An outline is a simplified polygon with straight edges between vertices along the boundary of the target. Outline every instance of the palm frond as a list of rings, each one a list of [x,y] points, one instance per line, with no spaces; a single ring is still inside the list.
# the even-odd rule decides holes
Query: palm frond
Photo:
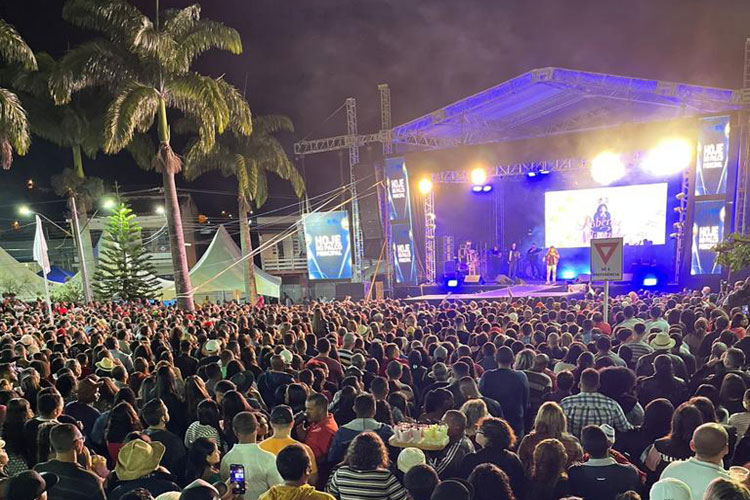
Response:
[[[183,173],[187,181],[192,181],[205,174],[214,171],[219,171],[226,176],[234,175],[238,168],[238,157],[228,148],[218,141],[208,153],[202,153],[195,145],[191,143],[186,150],[185,159],[183,167]]]
[[[99,32],[109,40],[117,42],[123,42],[129,45],[133,43],[135,36],[142,27],[151,22],[138,9],[126,1],[122,0],[68,0],[64,5],[62,15],[65,20],[78,27]]]
[[[253,123],[254,132],[264,135],[269,135],[283,132],[294,133],[294,126],[292,120],[288,117],[284,115],[262,115],[254,118]]]
[[[135,82],[130,82],[115,98],[108,108],[104,132],[104,151],[108,153],[116,153],[125,148],[132,139],[136,130],[141,130],[141,125],[150,118],[152,121],[157,109],[159,96],[157,91],[152,87],[139,84]]]
[[[179,39],[183,37],[195,26],[196,22],[200,20],[200,16],[201,8],[199,4],[195,4],[182,9],[169,9],[165,11],[163,31],[175,39]]]
[[[0,87],[0,144],[2,148],[0,155],[2,158],[2,165],[5,170],[9,169],[12,161],[12,148],[20,155],[25,155],[28,150],[31,141],[28,122],[27,115],[17,95],[9,90]]]
[[[50,77],[49,87],[54,99],[57,104],[63,104],[69,102],[73,93],[92,86],[105,86],[114,91],[121,83],[137,77],[137,72],[134,57],[121,47],[102,38],[84,43],[66,54],[59,62],[57,68]]]
[[[0,58],[9,64],[19,64],[28,71],[32,71],[37,69],[37,62],[31,49],[22,38],[16,29],[11,25],[2,19],[0,19]]]
[[[199,20],[188,30],[174,37],[177,44],[177,59],[186,71],[198,56],[207,51],[213,49],[225,50],[233,54],[242,54],[242,42],[238,31],[219,22],[208,20]]]
[[[232,129],[242,135],[249,136],[253,130],[253,123],[251,111],[247,102],[237,89],[222,78],[218,78],[216,82],[227,105],[229,112],[229,123]]]
[[[156,149],[153,142],[146,134],[140,133],[136,133],[125,148],[134,160],[138,167],[144,170],[152,170],[152,161],[156,153]]]
[[[151,59],[158,63],[158,65],[170,72],[180,72],[180,67],[177,60],[177,46],[174,39],[166,34],[159,31],[149,20],[148,23],[143,25],[136,35],[133,42],[133,51],[145,59]]]
[[[256,174],[257,184],[253,200],[257,208],[259,208],[266,202],[268,195],[268,191],[267,178],[265,170],[256,166],[257,176]]]

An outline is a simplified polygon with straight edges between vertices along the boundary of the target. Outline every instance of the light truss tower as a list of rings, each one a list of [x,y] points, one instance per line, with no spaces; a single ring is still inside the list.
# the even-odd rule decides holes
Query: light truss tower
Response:
[[[427,283],[431,284],[435,283],[436,277],[436,250],[435,231],[436,227],[435,220],[434,193],[431,191],[424,195],[425,253],[425,278]]]
[[[390,218],[387,207],[387,194],[388,190],[386,185],[387,179],[383,171],[382,182],[378,189],[382,199],[381,212],[386,252],[385,251],[386,289],[390,293],[393,289],[393,269],[392,234]],[[391,102],[390,89],[388,84],[384,83],[378,85],[380,100],[381,122],[381,128],[380,133],[383,138],[382,147],[383,157],[387,158],[393,153],[392,133]]]
[[[736,200],[734,211],[733,231],[738,233],[745,234],[747,230],[746,223],[747,201],[747,192],[750,182],[750,113],[747,111],[750,106],[750,36],[745,41],[745,50],[742,97],[744,108],[739,114],[740,154],[738,165],[737,183],[736,192]]]
[[[352,200],[352,213],[354,250],[353,255],[354,259],[352,280],[355,284],[362,282],[362,270],[364,250],[363,245],[363,236],[360,222],[358,194],[356,181],[355,168],[359,163],[359,147],[355,141],[352,141],[349,147],[350,189]],[[351,137],[357,137],[357,123],[356,102],[355,98],[350,97],[345,100],[347,124],[347,134]]]

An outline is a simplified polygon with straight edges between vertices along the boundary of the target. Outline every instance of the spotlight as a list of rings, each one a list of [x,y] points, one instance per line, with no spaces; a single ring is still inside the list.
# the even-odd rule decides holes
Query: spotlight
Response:
[[[449,279],[448,281],[447,279],[446,286],[449,288],[457,288],[459,284],[459,281],[456,279]]]
[[[418,183],[418,189],[421,194],[425,195],[431,192],[432,188],[433,188],[433,184],[431,180],[425,177],[421,179]]]
[[[165,213],[165,208],[162,206],[158,206],[155,208],[155,212],[159,215],[164,215]]]
[[[682,201],[685,197],[686,196],[684,192],[681,192],[676,195],[675,194],[675,198],[679,201]]]
[[[679,214],[683,212],[682,208],[678,206],[679,207],[674,207],[673,211]]]
[[[678,233],[670,233],[669,237],[675,239],[679,237],[681,235]]]
[[[605,151],[596,156],[593,160],[591,166],[591,175],[594,181],[602,185],[609,185],[625,176],[625,166],[621,159],[620,155],[609,151]]]
[[[648,152],[640,166],[644,171],[656,176],[665,177],[679,173],[689,166],[692,159],[692,146],[687,140],[675,138],[665,140],[658,144],[655,148]]]
[[[537,176],[537,172],[532,170],[527,173],[527,175],[529,178],[533,178]]]
[[[560,273],[560,278],[561,278],[565,280],[574,279],[575,277],[575,271],[572,269],[562,269]]]
[[[482,185],[486,183],[487,179],[487,174],[484,168],[479,167],[473,169],[470,173],[470,180],[473,185]]]
[[[475,192],[481,192],[483,188],[481,185],[475,185],[473,186],[472,187],[472,191]]]
[[[490,184],[482,186],[482,191],[485,192],[489,192],[493,189],[492,185],[488,185]]]

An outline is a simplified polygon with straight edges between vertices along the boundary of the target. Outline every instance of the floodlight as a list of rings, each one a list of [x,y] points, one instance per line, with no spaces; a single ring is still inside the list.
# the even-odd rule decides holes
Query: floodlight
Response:
[[[446,286],[449,288],[454,288],[458,287],[459,283],[457,279],[449,279],[448,281],[447,279]]]
[[[483,187],[480,185],[475,185],[473,186],[472,187],[472,191],[477,193],[482,191]]]
[[[485,168],[478,167],[471,170],[470,175],[470,180],[473,185],[482,185],[486,183],[487,179],[487,174]]]
[[[656,176],[665,177],[674,175],[686,169],[689,165],[692,159],[692,147],[690,142],[684,139],[676,138],[665,139],[653,149],[649,151],[641,164],[641,168],[646,172]]]
[[[24,205],[23,205],[19,207],[18,211],[19,215],[26,217],[30,216],[34,213],[33,212],[28,206]]]
[[[657,278],[652,276],[648,276],[643,279],[643,286],[646,287],[653,287],[657,285],[658,284],[658,280]]]
[[[165,213],[165,207],[160,205],[155,208],[155,212],[159,215],[164,215]]]
[[[560,275],[561,278],[567,280],[576,278],[575,277],[575,271],[572,269],[565,269],[561,270]]]
[[[591,175],[593,180],[599,184],[604,185],[609,185],[625,176],[625,166],[619,154],[609,151],[605,151],[596,156],[593,160],[591,166]]]
[[[418,189],[421,194],[425,195],[431,192],[433,185],[432,181],[429,178],[425,177],[420,180],[418,184]]]
[[[489,192],[493,189],[492,185],[487,184],[482,187],[482,191],[485,192]]]
[[[107,210],[110,210],[114,208],[116,204],[114,200],[111,198],[104,198],[102,201],[102,207]]]

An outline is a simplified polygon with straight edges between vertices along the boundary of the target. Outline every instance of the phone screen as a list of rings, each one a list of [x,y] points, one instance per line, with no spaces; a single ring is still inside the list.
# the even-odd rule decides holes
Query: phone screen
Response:
[[[244,466],[240,464],[230,464],[230,481],[232,485],[232,493],[236,495],[243,495],[246,493],[245,470]]]

